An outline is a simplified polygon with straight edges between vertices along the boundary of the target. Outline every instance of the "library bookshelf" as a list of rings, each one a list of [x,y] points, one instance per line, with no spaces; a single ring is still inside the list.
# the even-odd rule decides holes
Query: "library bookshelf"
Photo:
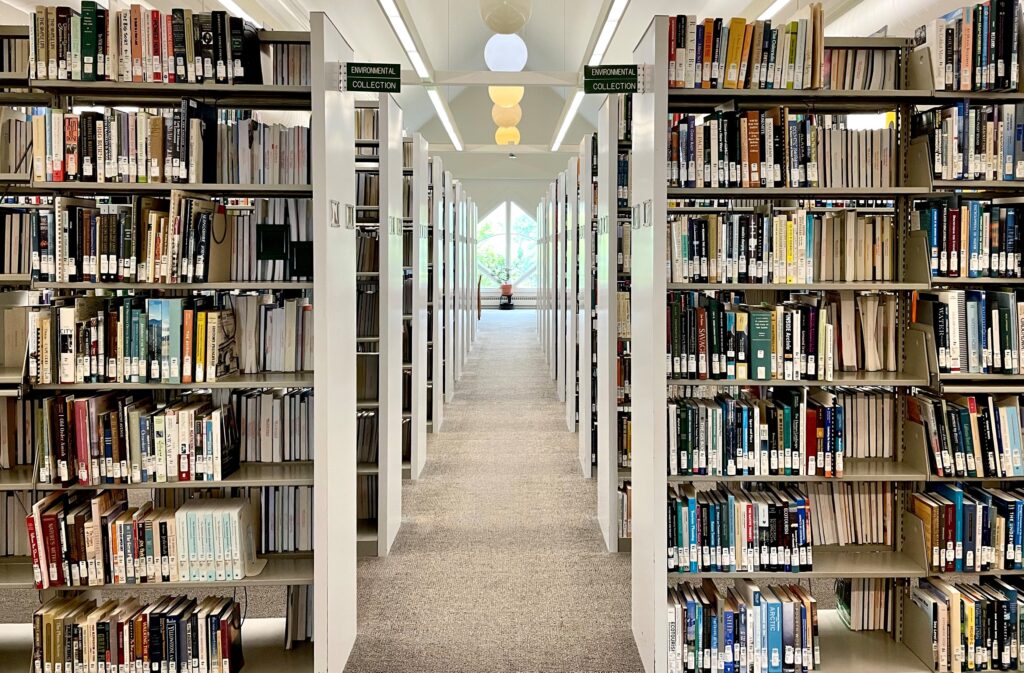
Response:
[[[620,445],[622,438],[621,425],[629,416],[628,388],[620,383],[625,358],[629,353],[630,340],[620,327],[629,324],[629,316],[620,315],[619,291],[622,287],[628,288],[630,251],[628,247],[630,220],[630,209],[620,207],[620,156],[629,151],[629,144],[619,129],[625,104],[623,96],[607,96],[600,109],[597,139],[597,164],[596,315],[597,342],[595,355],[597,370],[595,403],[598,498],[598,518],[607,548],[611,552],[629,551],[629,538],[620,522],[624,520],[621,504],[620,490],[630,483],[630,467],[624,461],[626,447]]]
[[[442,354],[443,358],[443,395],[445,404],[451,403],[454,399],[456,382],[458,377],[457,358],[457,308],[460,304],[458,298],[459,278],[456,265],[456,253],[458,248],[456,184],[450,171],[445,171],[443,185],[444,193],[443,206],[443,262],[442,266],[443,282],[442,291],[443,299],[442,332],[443,342]]]
[[[412,186],[405,191],[411,198],[411,203],[405,214],[409,219],[404,224],[404,234],[409,243],[405,246],[410,258],[405,260],[405,273],[411,273],[411,316],[407,321],[411,330],[409,334],[411,356],[411,375],[403,377],[404,385],[412,386],[408,396],[411,400],[410,463],[407,470],[403,465],[403,475],[415,479],[419,478],[426,461],[428,412],[431,392],[428,374],[430,370],[428,342],[432,342],[429,292],[431,287],[430,244],[430,208],[428,196],[430,170],[427,141],[418,133],[404,141],[411,151],[405,153],[412,164],[404,169],[406,177],[411,178]]]
[[[825,48],[896,51],[898,89],[870,91],[673,89],[668,86],[668,17],[655,16],[633,53],[643,73],[642,91],[633,97],[631,209],[632,412],[636,451],[633,455],[632,628],[647,673],[668,671],[668,620],[665,609],[667,588],[685,581],[744,579],[798,581],[813,578],[887,578],[897,580],[892,631],[850,631],[835,610],[819,611],[821,671],[931,671],[932,625],[909,605],[908,581],[934,576],[966,582],[980,573],[932,571],[922,521],[908,512],[908,495],[934,482],[1010,482],[1014,479],[934,477],[925,436],[919,425],[906,420],[907,399],[912,392],[1020,394],[1024,389],[1021,375],[939,373],[936,361],[936,336],[930,325],[910,322],[913,293],[948,287],[1020,286],[1020,279],[933,278],[928,269],[927,239],[912,220],[917,201],[957,194],[962,199],[1018,199],[1021,182],[936,180],[932,177],[927,146],[911,140],[911,118],[917,106],[971,103],[1013,103],[1021,100],[1021,93],[932,91],[928,78],[932,69],[927,49],[915,49],[914,41],[901,38],[825,38]],[[860,290],[889,292],[899,298],[893,339],[897,345],[896,372],[837,372],[833,381],[690,381],[671,378],[666,361],[666,293],[670,291],[742,290],[757,291],[758,300],[792,290]],[[860,388],[879,386],[895,390],[897,408],[886,431],[895,438],[893,459],[851,459],[842,477],[826,479],[820,476],[668,476],[668,404],[677,387],[689,384],[809,390],[826,385]],[[813,570],[797,574],[768,572],[672,573],[666,568],[667,488],[672,485],[758,482],[884,482],[893,484],[893,545],[850,547],[815,546]],[[669,139],[665,117],[672,112],[711,112],[721,105],[752,109],[780,106],[819,112],[893,112],[895,117],[894,186],[881,189],[842,188],[668,188],[665,152]],[[833,200],[858,202],[844,206],[870,212],[883,200],[894,218],[895,280],[880,282],[785,284],[667,283],[665,270],[672,256],[666,245],[668,217],[685,213],[744,212],[751,200],[783,210],[802,200],[815,201],[810,210],[834,208]],[[602,267],[607,232],[603,218],[610,208],[602,197],[599,215],[599,324],[602,319],[601,290],[606,277]],[[615,104],[610,97],[602,109],[599,145],[606,148],[603,135]],[[603,498],[611,495],[610,478],[601,479],[604,450],[597,460]],[[980,575],[1019,575],[1021,571],[991,570]],[[601,510],[602,527],[609,540],[608,511]],[[612,409],[607,399],[598,409]],[[611,350],[605,338],[598,346]]]
[[[441,156],[429,157],[428,217],[427,314],[427,371],[428,405],[427,426],[429,432],[436,433],[442,430],[444,418],[444,333],[445,297],[444,293],[445,229],[445,173]]]
[[[578,444],[580,464],[583,475],[593,479],[596,460],[596,392],[597,388],[596,331],[596,241],[597,155],[596,138],[594,134],[586,134],[579,144],[579,167],[580,175],[577,205],[578,227],[577,246],[578,253],[577,298],[578,369],[577,415],[579,429]]]
[[[369,99],[355,101],[354,108],[358,115],[375,115],[376,138],[360,137],[354,144],[369,150],[359,154],[353,172],[377,178],[377,204],[373,204],[372,186],[363,194],[357,194],[356,226],[376,234],[376,275],[368,278],[372,288],[368,291],[377,293],[376,315],[359,319],[362,326],[370,329],[368,341],[355,345],[358,357],[376,360],[377,378],[376,390],[358,391],[358,409],[375,411],[377,426],[376,462],[363,467],[362,478],[375,487],[367,486],[372,500],[360,521],[358,551],[361,556],[387,556],[401,523],[402,454],[403,304],[403,160],[402,111],[393,97],[387,94],[372,94]]]
[[[580,218],[581,168],[579,155],[574,155],[569,158],[564,176],[565,191],[564,210],[565,234],[565,305],[564,323],[565,359],[564,367],[565,373],[564,386],[565,414],[567,429],[571,432],[576,432],[577,428],[581,364],[579,358],[579,319],[580,232],[582,228]]]
[[[34,283],[28,278],[3,277],[3,285],[29,287],[63,297],[76,297],[88,292],[121,292],[146,297],[216,291],[289,290],[315,294],[317,317],[314,327],[315,368],[307,372],[232,375],[210,383],[179,384],[137,383],[34,385],[27,379],[23,362],[18,376],[0,377],[1,395],[30,398],[38,392],[108,390],[124,391],[287,388],[316,390],[312,410],[317,419],[312,439],[317,455],[313,461],[246,463],[221,481],[118,484],[64,487],[41,480],[38,454],[34,464],[0,471],[0,489],[32,492],[36,498],[55,491],[122,489],[159,491],[302,486],[315,488],[313,552],[266,554],[263,571],[234,581],[182,582],[152,586],[168,593],[202,591],[224,594],[248,587],[315,587],[313,639],[318,643],[286,651],[282,645],[283,620],[253,619],[242,625],[246,671],[273,671],[285,666],[298,670],[342,670],[354,643],[356,582],[355,441],[356,396],[354,386],[346,384],[355,368],[355,259],[348,253],[355,245],[354,230],[337,219],[343,208],[351,210],[355,202],[354,181],[341,176],[353,176],[353,98],[339,87],[336,63],[352,59],[352,49],[324,12],[311,12],[309,33],[260,31],[259,40],[267,45],[284,42],[310,46],[312,86],[244,85],[161,85],[121,82],[78,82],[5,78],[1,85],[21,90],[0,92],[0,104],[22,106],[124,105],[169,106],[189,97],[221,109],[290,110],[308,112],[310,120],[310,184],[201,184],[33,183],[28,174],[10,182],[6,195],[91,197],[106,196],[169,195],[173,188],[214,197],[284,197],[313,200],[313,279],[309,281],[179,283]],[[0,560],[0,591],[33,591],[35,587],[30,558],[6,557]],[[97,587],[61,587],[40,592],[40,599],[98,589],[116,596],[140,585],[114,584]],[[30,641],[24,654],[5,649],[3,666],[30,666]],[[26,26],[0,27],[0,35],[29,37]],[[54,209],[54,204],[4,204],[4,209]]]

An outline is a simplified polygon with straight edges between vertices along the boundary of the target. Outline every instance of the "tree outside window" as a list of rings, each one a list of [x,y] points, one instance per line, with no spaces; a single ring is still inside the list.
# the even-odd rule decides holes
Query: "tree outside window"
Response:
[[[513,202],[505,201],[477,222],[477,261],[478,271],[483,278],[482,288],[498,289],[503,282],[511,282],[514,288],[522,289],[533,288],[535,284],[537,264],[537,245],[538,225],[534,219]]]

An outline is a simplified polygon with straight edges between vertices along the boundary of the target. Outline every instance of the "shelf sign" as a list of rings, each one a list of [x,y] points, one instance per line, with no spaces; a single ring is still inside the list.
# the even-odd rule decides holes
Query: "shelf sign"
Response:
[[[346,66],[346,90],[351,91],[385,93],[399,93],[401,89],[401,69],[399,64],[366,63],[348,62]]]
[[[603,65],[601,66],[584,66],[584,92],[590,94],[638,93],[638,65]]]

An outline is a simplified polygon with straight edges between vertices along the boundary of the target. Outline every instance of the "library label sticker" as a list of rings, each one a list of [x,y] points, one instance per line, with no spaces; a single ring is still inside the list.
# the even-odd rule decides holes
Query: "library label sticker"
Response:
[[[584,66],[584,92],[590,94],[631,93],[638,93],[638,67],[634,65],[605,65],[601,66]]]
[[[364,63],[348,62],[346,66],[346,89],[349,91],[399,93],[401,89],[401,69],[399,64]]]

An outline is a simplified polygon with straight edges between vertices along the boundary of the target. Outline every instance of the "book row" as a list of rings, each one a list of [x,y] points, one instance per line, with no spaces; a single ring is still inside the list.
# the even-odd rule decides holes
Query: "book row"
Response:
[[[30,74],[35,79],[172,83],[201,83],[208,80],[219,83],[262,84],[261,47],[255,25],[238,17],[230,16],[224,11],[201,13],[179,7],[163,13],[134,3],[124,10],[110,10],[92,0],[83,0],[80,12],[68,6],[47,7],[37,6],[30,23]]]
[[[227,207],[225,224],[227,238],[232,241],[230,252],[231,265],[230,280],[254,282],[263,281],[312,281],[313,203],[311,199],[286,198],[252,199],[250,207]],[[219,235],[211,240],[212,255],[217,256],[224,237]],[[215,217],[215,232],[221,231],[219,222]]]
[[[311,48],[309,44],[280,44],[276,43],[271,45],[272,65],[273,72],[272,81],[274,85],[297,86],[311,86],[310,71]]]
[[[1023,276],[1021,253],[1024,249],[1024,243],[1020,240],[1022,233],[1017,219],[1018,209],[1012,206],[1000,206],[976,200],[962,201],[955,196],[943,200],[919,202],[916,206],[915,219],[918,228],[927,232],[930,248],[930,266],[932,276],[962,278],[995,277],[1018,278]]]
[[[131,111],[109,108],[77,114],[61,109],[38,109],[32,116],[32,177],[35,182],[164,183],[309,184],[309,126],[287,126],[277,123],[264,123],[247,112],[220,111],[196,100],[184,98],[179,106],[164,109]]]
[[[941,396],[922,391],[907,399],[907,421],[921,426],[933,475],[941,477],[983,477],[996,478],[1024,476],[1024,447],[1020,398],[1014,395],[961,395],[949,394]]]
[[[631,339],[631,329],[630,292],[626,290],[619,289],[616,294],[617,306],[617,331],[618,339],[623,340],[627,340]]]
[[[617,167],[616,188],[617,192],[617,204],[619,208],[629,208],[629,202],[632,168],[631,151],[623,151],[618,152]]]
[[[807,483],[805,487],[810,501],[811,537],[813,544],[838,546],[857,545],[882,545],[890,547],[894,544],[895,523],[894,484],[882,481],[861,483],[840,482],[830,483]]]
[[[915,303],[915,314],[918,322],[931,325],[934,329],[939,371],[943,373],[1021,374],[1022,331],[1024,314],[1023,298],[1015,289],[996,290],[944,290],[928,293],[920,293]]]
[[[931,483],[925,492],[911,494],[909,509],[921,522],[924,534],[925,550],[929,559],[929,570],[936,572],[979,572],[991,570],[1018,570],[1022,568],[1021,555],[1021,535],[1024,528],[1024,492],[1014,489],[985,488],[971,484]]]
[[[1024,179],[1024,142],[1021,138],[1021,128],[1024,123],[1024,105],[1005,104],[997,105],[971,105],[967,103],[958,103],[952,106],[927,110],[914,116],[913,123],[914,143],[928,149],[932,157],[932,174],[935,179],[1007,181]]]
[[[709,295],[685,291],[669,291],[667,308],[668,335],[666,362],[669,378],[679,380],[833,380],[835,373],[843,371],[896,371],[897,361],[895,344],[896,316],[896,296],[876,293],[830,292],[825,294],[793,293],[788,301],[772,306],[745,305],[739,293]]]
[[[379,486],[378,475],[372,474],[367,475],[357,474],[356,479],[356,505],[357,519],[371,521],[376,520],[378,516]]]
[[[617,489],[618,507],[618,515],[617,526],[619,538],[632,538],[632,488],[630,480],[620,483]]]
[[[377,230],[367,229],[361,229],[356,231],[356,239],[357,261],[356,266],[357,272],[374,272],[379,270],[379,239]]]
[[[870,91],[892,91],[900,88],[897,67],[897,49],[861,49],[827,48],[824,51],[822,77],[822,89],[829,90]]]
[[[238,420],[240,460],[244,462],[276,463],[314,460],[314,441],[313,390],[308,388],[287,389],[267,389],[230,392],[229,404],[235,410],[234,415]]]
[[[810,591],[798,585],[758,585],[746,579],[734,581],[732,585],[720,587],[708,579],[698,585],[685,582],[668,590],[667,607],[667,626],[668,670],[672,673],[696,673],[719,670],[731,673],[807,673],[821,669],[822,654],[819,639],[818,606]]]
[[[13,174],[26,175],[30,172],[33,134],[31,114],[20,108],[6,106],[0,109],[0,164],[4,172]],[[0,51],[2,51],[3,39],[0,37]]]
[[[242,610],[234,599],[214,596],[198,599],[185,596],[162,596],[146,604],[137,597],[100,601],[95,597],[78,596],[70,598],[53,597],[34,612],[33,619],[33,671],[81,671],[101,668],[125,671],[173,670],[200,673],[237,673],[244,664],[241,635]]]
[[[742,18],[706,18],[699,22],[695,15],[669,16],[668,80],[671,88],[693,88],[754,89],[760,88],[820,89],[824,47],[824,18],[821,3],[811,3],[794,14],[790,21],[773,26],[771,21],[747,21]]]
[[[624,411],[617,412],[617,445],[618,467],[628,468],[632,466],[631,445],[631,435],[632,431],[631,424],[631,413]]]
[[[190,500],[175,510],[154,507],[153,502],[131,507],[123,491],[110,490],[95,494],[87,491],[53,492],[34,504],[26,519],[37,589],[68,586],[99,586],[117,584],[232,581],[259,574],[267,562],[256,557],[254,523],[249,499],[228,498]]]
[[[803,475],[842,478],[846,460],[852,458],[889,458],[893,457],[893,432],[896,403],[895,394],[885,389],[851,389],[837,388],[806,391],[795,389],[776,389],[766,399],[743,393],[736,397],[720,393],[711,399],[671,398],[668,405],[668,475],[754,476]]]
[[[632,134],[633,102],[631,94],[617,94],[619,103],[618,108],[617,135],[618,142],[631,142]],[[595,176],[597,171],[594,171]]]
[[[379,125],[379,110],[376,108],[357,107],[355,110],[355,136],[356,140],[369,141],[375,141],[379,139],[378,129]],[[357,155],[372,156],[377,156],[376,148],[363,147],[365,148],[357,148]],[[360,152],[360,150],[373,150],[369,152]]]
[[[872,630],[891,631],[895,618],[895,599],[897,595],[893,580],[873,578],[840,578],[835,581],[835,596],[837,612],[847,628],[853,631],[868,631]]]
[[[627,274],[631,273],[631,228],[628,219],[624,221],[617,222],[617,258],[616,260],[618,272]]]
[[[1019,670],[1022,658],[1017,646],[1023,626],[1024,607],[1022,603],[1020,578],[1014,577],[981,577],[979,583],[956,583],[934,577],[919,580],[918,586],[910,588],[909,597],[906,619],[919,619],[926,629],[930,625],[932,671],[958,673],[969,670]]]
[[[380,181],[378,172],[357,171],[356,176],[356,197],[357,207],[371,207],[376,208],[379,204],[379,189]],[[374,223],[378,222],[378,218],[376,214],[372,213],[361,213],[360,221],[366,223]]]
[[[895,236],[892,215],[862,215],[854,211],[827,212],[818,214],[799,209],[793,212],[774,214],[746,214],[670,217],[668,225],[670,260],[668,281],[676,283],[812,283],[820,281],[893,281]]]
[[[126,484],[201,481],[219,482],[239,468],[239,435],[234,406],[214,404],[209,395],[188,396],[173,403],[158,403],[149,397],[101,393],[87,396],[59,395],[32,401],[34,437],[38,456],[39,482],[66,485]]]
[[[11,74],[22,74],[29,71],[30,57],[29,40],[13,37],[0,37],[0,73]]]
[[[673,113],[667,119],[669,135],[667,178],[669,187],[702,188],[708,187],[879,188],[895,186],[895,128],[857,129],[848,128],[845,115],[792,113],[782,107],[768,110],[740,112],[715,112],[704,115]]]
[[[375,338],[379,336],[380,312],[380,295],[378,283],[374,281],[359,281],[357,285],[356,308],[357,337],[370,338]]]
[[[357,463],[375,464],[378,462],[379,448],[379,416],[376,410],[363,409],[357,411]]]
[[[294,552],[309,552],[313,550],[313,486],[273,486],[260,488],[260,518],[261,524],[259,553]]]
[[[285,626],[285,649],[291,649],[295,644],[313,640],[313,623],[314,589],[311,585],[287,586]]]
[[[963,6],[926,23],[917,30],[918,36],[930,53],[934,89],[952,91],[1017,90],[1019,86],[1019,37],[1021,33],[1021,9],[1018,0],[989,0],[985,2]]]
[[[631,358],[628,352],[628,341],[619,341],[619,354],[617,360],[617,402],[621,405],[629,403],[631,390]]]

